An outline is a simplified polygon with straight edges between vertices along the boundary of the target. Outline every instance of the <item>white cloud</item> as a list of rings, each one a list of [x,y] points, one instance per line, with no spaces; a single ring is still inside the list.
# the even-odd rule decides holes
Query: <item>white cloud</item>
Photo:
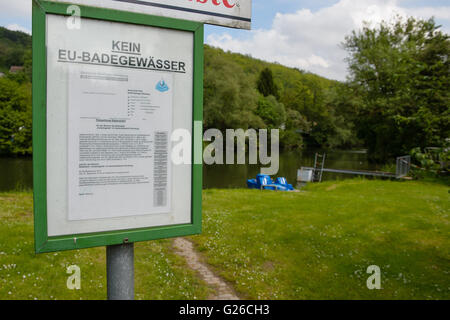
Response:
[[[14,31],[20,31],[31,35],[31,31],[28,29],[24,27],[17,24],[9,24],[11,25],[7,25],[6,28],[7,29]]]
[[[8,0],[4,1],[1,1],[0,7],[0,11],[2,15],[2,16],[19,17],[26,17],[30,16],[31,18],[31,8],[32,0]]]
[[[413,8],[405,9],[406,13],[409,15],[417,17],[429,17],[433,16],[437,19],[450,20],[450,6],[445,7],[443,6],[441,7],[429,7]]]
[[[0,21],[5,20],[9,22],[15,22],[5,26],[7,29],[15,31],[21,31],[26,33],[31,34],[31,30],[28,28],[23,26],[23,24],[28,24],[31,19],[31,8],[32,0],[15,0],[11,1],[0,1]]]
[[[235,52],[250,54],[254,57],[269,61],[275,61],[288,66],[304,69],[332,79],[344,80],[346,75],[346,63],[343,61],[347,53],[338,46],[351,31],[362,27],[364,21],[369,21],[372,25],[382,21],[391,19],[394,15],[423,17],[428,18],[433,15],[441,19],[450,19],[450,7],[432,8],[422,8],[406,9],[400,6],[398,0],[342,0],[329,7],[323,8],[314,13],[305,8],[294,13],[285,14],[277,13],[270,29],[261,29],[250,31],[250,37],[244,40],[235,38],[226,33],[222,34],[212,34],[207,37],[207,44]]]

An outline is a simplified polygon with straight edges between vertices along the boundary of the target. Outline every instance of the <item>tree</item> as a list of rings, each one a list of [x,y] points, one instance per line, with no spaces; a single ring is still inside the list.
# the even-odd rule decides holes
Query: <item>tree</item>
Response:
[[[266,97],[261,96],[258,102],[258,106],[256,112],[256,113],[265,123],[268,128],[273,129],[277,129],[281,127],[285,123],[286,119],[286,111],[284,105],[276,100],[274,96],[271,95]]]
[[[281,131],[280,138],[280,142],[284,149],[300,149],[303,145],[303,139],[302,134],[309,133],[311,129],[310,124],[298,111],[291,109],[286,109],[286,117],[285,130]]]
[[[280,98],[279,91],[278,93],[278,88],[274,81],[272,71],[268,68],[264,68],[261,72],[257,82],[257,88],[260,93],[264,95],[264,97],[267,97],[271,95],[278,99]]]
[[[204,125],[205,129],[216,128],[220,130],[231,129],[265,128],[264,122],[256,113],[259,94],[254,85],[254,80],[247,75],[238,64],[225,58],[223,51],[220,51],[206,47],[205,52],[204,98]]]
[[[31,154],[32,146],[31,147],[32,126],[31,113],[32,115],[31,100],[31,85],[27,83],[20,84],[8,78],[0,78],[0,154],[27,155]]]
[[[357,113],[357,128],[358,134],[368,148],[371,158],[376,161],[384,161],[395,156],[406,154],[414,147],[428,147],[441,145],[449,135],[450,113],[449,99],[450,77],[450,43],[449,36],[440,31],[433,19],[421,20],[410,18],[404,21],[400,16],[392,23],[382,22],[377,28],[372,28],[367,25],[361,30],[347,37],[342,46],[351,54],[348,59],[350,75],[349,84],[362,101]]]

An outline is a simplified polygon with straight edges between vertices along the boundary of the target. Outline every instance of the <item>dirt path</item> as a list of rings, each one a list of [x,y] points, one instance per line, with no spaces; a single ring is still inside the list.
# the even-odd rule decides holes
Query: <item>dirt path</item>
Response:
[[[199,254],[195,250],[193,244],[188,240],[184,238],[175,238],[174,241],[174,246],[177,254],[185,258],[188,265],[191,269],[195,270],[206,283],[216,290],[213,295],[209,297],[209,300],[240,300],[230,287],[226,284],[224,280],[214,274],[206,264],[202,260]]]

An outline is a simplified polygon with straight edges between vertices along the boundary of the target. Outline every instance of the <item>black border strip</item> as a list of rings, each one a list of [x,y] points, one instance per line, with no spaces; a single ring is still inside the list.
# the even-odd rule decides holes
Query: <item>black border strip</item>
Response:
[[[234,16],[223,14],[205,11],[194,9],[180,7],[169,5],[150,2],[138,0],[114,0],[112,1],[130,3],[139,5],[156,7],[160,8],[173,10],[182,11],[193,13],[208,15],[229,19],[236,20],[240,20],[246,22],[251,22],[251,19],[242,17]]]

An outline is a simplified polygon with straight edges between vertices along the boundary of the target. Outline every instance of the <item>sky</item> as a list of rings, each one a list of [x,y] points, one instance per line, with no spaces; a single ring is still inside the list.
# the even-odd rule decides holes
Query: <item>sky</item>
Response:
[[[368,22],[375,27],[382,20],[390,20],[393,16],[398,15],[405,17],[410,16],[427,19],[433,16],[438,24],[442,26],[443,31],[450,33],[450,0],[253,0],[252,30],[239,30],[207,25],[205,29],[205,43],[229,51],[247,54],[260,59],[302,69],[331,79],[344,80],[348,74],[345,61],[346,53],[340,46],[346,35],[361,28],[364,22]],[[31,33],[31,0],[0,0],[0,25],[12,30],[18,30]]]

